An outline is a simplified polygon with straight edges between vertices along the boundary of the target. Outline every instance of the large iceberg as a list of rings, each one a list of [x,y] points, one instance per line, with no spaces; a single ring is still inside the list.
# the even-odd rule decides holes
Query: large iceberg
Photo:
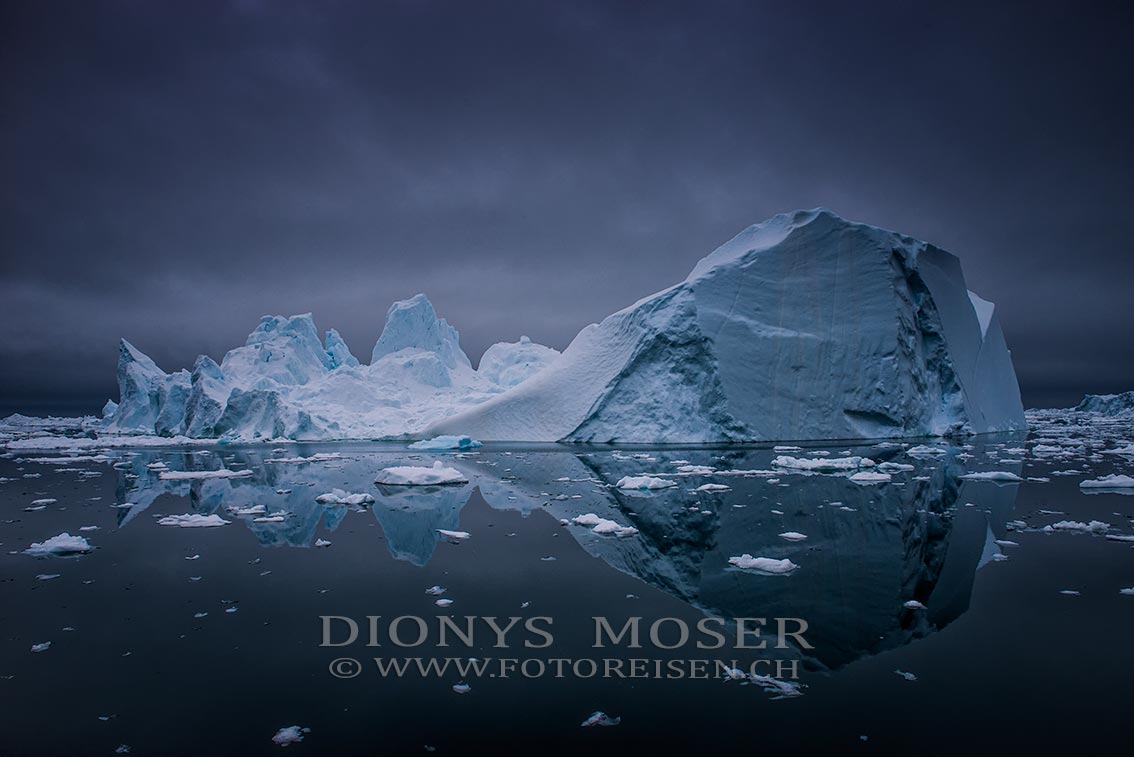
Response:
[[[1121,416],[1134,415],[1134,390],[1119,394],[1097,395],[1088,395],[1073,409],[1082,412],[1090,412],[1110,416]]]
[[[427,435],[464,432],[482,440],[693,443],[926,436],[1006,431],[1026,428],[1017,380],[994,306],[967,290],[958,258],[934,246],[896,233],[845,220],[824,209],[783,214],[749,228],[699,262],[687,279],[584,329],[552,365],[506,393],[427,428]]]
[[[277,439],[372,439],[413,435],[427,425],[502,392],[548,363],[547,354],[558,355],[554,350],[524,341],[493,346],[503,354],[538,356],[526,362],[514,357],[507,371],[491,360],[491,376],[475,370],[459,345],[458,332],[436,314],[430,301],[422,294],[392,305],[369,365],[362,365],[333,328],[321,342],[311,314],[264,317],[243,346],[229,351],[220,363],[201,355],[192,370],[168,374],[126,340],[121,341],[118,375],[121,400],[108,416],[107,430],[172,437],[217,438],[246,441]]]
[[[885,230],[845,220],[823,209],[781,215],[748,229],[700,261],[685,280],[582,330],[563,354],[527,339],[490,346],[475,370],[459,344],[459,336],[423,294],[392,305],[368,365],[360,363],[334,329],[320,339],[311,314],[265,317],[243,345],[228,352],[219,364],[202,355],[191,370],[168,374],[124,339],[119,352],[119,406],[106,408],[108,431],[233,440],[427,438],[451,434],[489,441],[572,441],[650,443],[690,443],[931,436],[1016,430],[1026,428],[1016,378],[994,306],[968,290],[957,258],[937,247]]]

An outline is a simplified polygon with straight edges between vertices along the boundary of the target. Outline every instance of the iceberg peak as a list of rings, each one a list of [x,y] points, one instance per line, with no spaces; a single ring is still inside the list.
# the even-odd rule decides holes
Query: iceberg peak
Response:
[[[438,317],[432,304],[425,294],[420,293],[408,299],[396,302],[388,310],[384,328],[372,352],[372,364],[383,357],[405,349],[416,349],[435,353],[445,367],[452,368],[461,365],[471,367],[471,363],[459,345],[459,333],[444,319]]]

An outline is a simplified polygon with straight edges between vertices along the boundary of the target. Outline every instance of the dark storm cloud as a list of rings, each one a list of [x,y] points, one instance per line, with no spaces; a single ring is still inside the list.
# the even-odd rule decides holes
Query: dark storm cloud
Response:
[[[0,396],[10,402],[112,396],[116,338],[126,336],[170,370],[241,343],[263,313],[314,312],[320,328],[338,327],[357,355],[367,358],[390,302],[424,290],[459,331],[473,362],[489,343],[521,335],[562,348],[581,327],[683,277],[698,259],[744,227],[783,210],[819,206],[938,243],[962,257],[970,287],[998,303],[1028,402],[1068,402],[1082,392],[1134,388],[1132,265],[1127,218],[1132,203],[1130,15],[1122,5],[865,3],[157,3],[137,2],[5,2],[0,20],[0,244]]]

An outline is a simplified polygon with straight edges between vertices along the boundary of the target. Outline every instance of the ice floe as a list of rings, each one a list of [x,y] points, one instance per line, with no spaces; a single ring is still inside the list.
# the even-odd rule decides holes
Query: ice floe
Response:
[[[440,461],[435,461],[432,467],[402,466],[396,466],[383,469],[375,479],[375,483],[394,486],[434,486],[460,484],[468,483],[468,478],[459,471],[453,468],[443,466]]]

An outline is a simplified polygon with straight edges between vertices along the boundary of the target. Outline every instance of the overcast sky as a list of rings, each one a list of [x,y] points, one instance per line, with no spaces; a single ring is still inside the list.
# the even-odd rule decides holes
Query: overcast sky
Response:
[[[1073,403],[1083,392],[1134,389],[1134,297],[1131,14],[1126,3],[740,2],[188,2],[4,2],[0,19],[0,403],[78,403],[91,410],[113,395],[117,338],[125,336],[167,370],[190,366],[198,352],[218,358],[245,339],[263,314],[313,312],[320,329],[337,327],[357,356],[368,357],[390,303],[423,290],[457,330],[474,364],[488,344],[524,335],[562,349],[583,326],[684,277],[698,259],[743,228],[781,211],[818,206],[936,243],[961,257],[970,287],[997,304],[1028,405]]]

